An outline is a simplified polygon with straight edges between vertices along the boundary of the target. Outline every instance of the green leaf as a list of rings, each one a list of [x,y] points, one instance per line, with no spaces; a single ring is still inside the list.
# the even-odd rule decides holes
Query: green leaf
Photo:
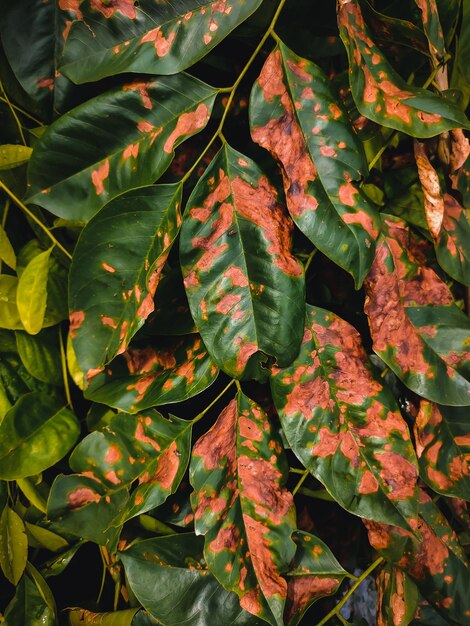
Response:
[[[445,44],[443,31],[439,17],[439,13],[437,4],[437,0],[414,0],[421,12],[423,27],[429,43],[429,48],[432,56],[436,63],[436,64],[443,61],[446,54]]]
[[[444,194],[444,214],[442,227],[436,245],[436,255],[439,265],[453,278],[463,284],[470,286],[470,224],[468,215],[468,211],[461,206],[456,199],[449,194]]]
[[[179,228],[182,185],[162,185],[139,188],[126,193],[114,199],[93,217],[84,229],[74,252],[69,281],[70,289],[70,333],[80,369],[85,372],[100,370],[117,355],[125,351],[131,338],[142,326],[154,307],[154,297],[161,273]]]
[[[16,343],[19,355],[23,364],[29,373],[36,378],[44,382],[59,386],[63,384],[63,378],[61,368],[61,361],[60,352],[58,344],[58,336],[57,329],[45,329],[38,334],[33,336],[21,331],[16,331]]]
[[[110,613],[97,613],[84,609],[77,608],[75,609],[69,609],[68,616],[70,626],[135,626],[134,618],[136,613],[140,611],[140,608],[127,609]]]
[[[470,384],[455,368],[452,360],[425,339],[426,332],[413,325],[412,311],[414,307],[436,305],[452,305],[452,295],[446,284],[429,268],[423,265],[409,249],[410,231],[402,220],[389,216],[383,216],[383,234],[379,241],[373,266],[365,282],[366,294],[365,311],[368,316],[374,351],[411,390],[427,399],[446,405],[465,406],[470,405]]]
[[[53,249],[52,247],[34,257],[26,267],[19,278],[17,290],[17,305],[22,324],[27,332],[32,335],[37,334],[43,326],[46,311],[47,301],[47,282],[49,267],[49,258]]]
[[[0,260],[6,263],[10,267],[15,270],[16,268],[16,256],[7,234],[3,227],[0,224]]]
[[[36,569],[30,564],[27,565],[27,571],[22,578],[18,586],[14,597],[7,607],[4,616],[4,626],[16,626],[20,625],[31,626],[56,626],[57,622],[55,604],[50,590],[42,577]]]
[[[104,0],[87,0],[80,4],[80,10],[68,36],[61,70],[76,83],[91,81],[123,72],[175,74],[185,69],[203,57],[261,4],[261,0],[240,0],[236,2],[209,0],[187,0],[174,3],[156,3],[149,0],[141,0],[137,6],[132,0],[125,0],[118,4],[108,3]]]
[[[297,626],[310,606],[320,598],[335,593],[345,576],[350,576],[340,565],[326,544],[314,535],[303,531],[296,531],[293,537],[297,545],[297,550],[288,575],[288,581],[286,614],[288,626]]]
[[[378,595],[378,599],[377,612],[383,626],[407,626],[413,621],[418,607],[419,599],[419,592],[412,578],[402,570],[392,566],[387,566],[379,572],[377,577]]]
[[[0,565],[4,575],[13,585],[17,585],[21,577],[26,566],[28,550],[28,543],[23,522],[17,513],[7,506],[3,510],[0,519]]]
[[[265,623],[241,609],[236,595],[225,591],[207,569],[202,560],[202,542],[194,534],[190,533],[137,542],[119,555],[124,565],[127,580],[131,589],[144,608],[164,626],[177,626],[183,623],[187,626],[206,626],[210,624],[218,624],[226,626],[260,626]]]
[[[15,168],[28,162],[30,158],[32,151],[31,147],[12,144],[6,144],[4,145],[0,145],[0,171]]]
[[[283,176],[288,209],[299,228],[324,254],[353,275],[358,288],[361,284],[373,261],[374,243],[379,231],[379,223],[375,211],[355,182],[367,173],[367,166],[362,146],[330,87],[330,81],[320,68],[310,61],[300,58],[281,43],[269,56],[252,90],[250,105],[250,120],[252,139],[270,151],[279,163]]]
[[[29,542],[32,547],[42,547],[49,551],[56,552],[63,550],[69,546],[68,542],[62,537],[46,528],[26,521],[25,523],[25,527]]]
[[[209,356],[199,336],[191,335],[178,338],[158,338],[158,342],[153,341],[143,347],[131,347],[122,355],[116,357],[105,371],[91,378],[85,396],[94,401],[131,413],[154,406],[179,402],[195,396],[213,383],[217,377],[219,371]]]
[[[36,144],[29,165],[28,173],[30,186],[28,202],[44,207],[56,215],[71,220],[88,221],[97,210],[117,195],[132,188],[152,183],[166,170],[173,157],[174,150],[180,143],[207,125],[217,90],[184,73],[174,76],[137,80],[93,98],[64,115],[52,124]]]
[[[204,556],[210,570],[227,591],[234,591],[239,597],[242,608],[275,626],[282,626],[284,607],[287,595],[287,582],[282,576],[295,554],[295,546],[291,538],[295,525],[295,512],[292,495],[282,486],[286,481],[286,463],[280,443],[275,436],[266,414],[260,407],[240,392],[222,412],[214,426],[197,441],[193,449],[190,471],[190,480],[194,490],[191,499],[194,512],[196,534],[205,535]]]
[[[54,555],[51,559],[45,562],[41,567],[41,574],[46,578],[60,575],[67,567],[81,546],[85,543],[79,541],[59,555]]]
[[[405,530],[368,521],[366,523],[371,544],[388,562],[397,566],[414,580],[423,596],[450,622],[465,625],[470,624],[470,596],[468,592],[468,564],[454,532],[444,516],[426,493],[421,490],[420,503],[420,515],[417,527],[422,539]]]
[[[8,480],[30,476],[38,473],[57,463],[70,449],[78,437],[80,430],[78,420],[58,399],[36,391],[22,396],[8,412],[0,425],[0,477]]]
[[[74,470],[103,483],[109,492],[129,487],[138,478],[139,483],[132,492],[125,509],[121,512],[115,524],[122,524],[129,519],[156,507],[163,503],[169,495],[175,491],[181,481],[189,462],[191,443],[192,422],[171,416],[167,419],[154,409],[138,415],[117,414],[103,430],[93,432],[83,439],[74,450],[70,458],[70,467]]]
[[[253,161],[225,144],[199,181],[189,200],[183,221],[180,243],[180,257],[187,295],[193,317],[210,355],[218,366],[233,377],[265,379],[267,374],[264,364],[267,354],[283,365],[289,364],[298,352],[302,335],[305,289],[303,268],[291,253],[291,235],[293,224],[281,204],[276,190]]]
[[[20,329],[24,329],[19,313],[17,305],[17,299],[18,279],[16,276],[4,275],[0,275],[0,327],[6,329],[15,330]]]
[[[470,471],[468,461],[470,454],[470,429],[467,418],[468,410],[458,407],[447,407],[437,405],[421,399],[420,409],[415,421],[414,430],[421,477],[435,492],[470,501]]]
[[[293,451],[305,467],[320,481],[339,504],[356,515],[390,523],[406,528],[413,527],[417,515],[416,460],[408,429],[389,390],[385,388],[374,378],[358,333],[352,326],[332,313],[315,307],[308,307],[304,338],[299,356],[289,368],[277,369],[271,380],[273,398],[284,432]]]
[[[70,376],[79,389],[84,390],[85,382],[84,373],[80,370],[73,345],[72,340],[69,333],[67,337],[66,354],[67,366],[68,372]]]
[[[469,128],[469,122],[460,109],[449,100],[425,89],[410,85],[394,70],[381,50],[374,42],[364,21],[358,0],[339,0],[338,19],[340,34],[348,54],[350,69],[350,85],[355,102],[361,114],[383,126],[393,128],[419,138],[432,137],[453,128]]]

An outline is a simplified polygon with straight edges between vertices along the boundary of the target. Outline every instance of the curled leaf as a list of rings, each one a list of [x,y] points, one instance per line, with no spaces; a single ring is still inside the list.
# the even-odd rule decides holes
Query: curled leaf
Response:
[[[441,188],[438,174],[430,162],[426,152],[425,146],[422,142],[414,141],[414,153],[420,181],[424,196],[424,211],[429,230],[433,238],[437,241],[441,229],[444,217],[444,200],[441,192]]]

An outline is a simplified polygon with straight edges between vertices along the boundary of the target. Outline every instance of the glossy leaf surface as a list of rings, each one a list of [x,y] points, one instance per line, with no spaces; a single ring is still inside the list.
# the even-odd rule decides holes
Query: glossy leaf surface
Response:
[[[302,267],[292,254],[291,247],[292,222],[280,201],[276,190],[254,162],[240,153],[225,145],[214,159],[190,197],[183,221],[180,244],[180,256],[187,295],[193,317],[210,354],[219,367],[232,376],[239,378],[267,378],[262,368],[267,355],[284,365],[292,361],[299,348],[303,325],[304,273]]]
[[[21,579],[12,600],[7,607],[4,616],[5,620],[4,622],[5,626],[16,626],[20,624],[24,624],[30,626],[55,626],[57,622],[55,604],[50,591],[41,575],[30,565],[28,565],[28,571]]]
[[[461,283],[470,286],[470,224],[467,210],[459,204],[455,198],[449,194],[444,194],[444,205],[443,226],[436,244],[436,254],[439,264],[448,274]]]
[[[4,575],[13,585],[17,585],[23,573],[26,566],[28,551],[28,544],[23,521],[15,511],[8,506],[5,506],[0,517],[0,566]]]
[[[18,310],[22,324],[29,334],[34,335],[38,333],[42,328],[45,316],[47,303],[47,277],[49,269],[49,258],[53,248],[51,248],[34,257],[26,267],[19,278],[17,290],[17,302]]]
[[[271,152],[281,167],[289,212],[298,226],[317,247],[336,263],[352,274],[359,287],[373,262],[374,243],[378,233],[378,222],[374,210],[355,182],[368,171],[362,146],[333,93],[327,77],[317,65],[296,55],[281,43],[269,56],[252,90],[250,105],[250,125],[253,140]]]
[[[192,496],[196,533],[205,536],[205,558],[209,568],[224,588],[237,594],[244,609],[275,626],[281,626],[287,592],[287,581],[282,577],[295,553],[295,546],[290,538],[295,526],[295,514],[292,495],[282,486],[286,479],[281,445],[275,437],[267,415],[261,408],[241,393],[223,410],[214,426],[197,441],[193,449],[190,477],[194,492]]]
[[[359,516],[388,522],[407,528],[417,519],[416,461],[408,430],[388,389],[383,387],[373,376],[358,333],[352,326],[330,312],[314,307],[308,307],[304,338],[299,355],[290,367],[277,370],[271,380],[273,398],[285,434],[293,451],[306,468],[322,483],[341,506]]]
[[[117,355],[125,351],[130,340],[143,324],[154,308],[153,300],[162,270],[178,230],[179,211],[181,200],[181,186],[166,185],[145,187],[128,192],[111,201],[89,222],[83,231],[75,251],[70,274],[70,334],[81,371],[87,372],[100,370]]]
[[[172,160],[174,149],[185,139],[204,128],[210,116],[216,92],[213,88],[185,74],[134,81],[96,97],[74,109],[52,124],[38,142],[29,164],[28,174],[30,186],[28,201],[46,208],[59,217],[86,222],[107,202],[119,194],[132,188],[152,183],[164,172]],[[119,126],[119,133],[114,132]]]
[[[381,570],[377,578],[378,596],[377,608],[378,626],[407,626],[413,621],[418,607],[419,599],[419,592],[412,578],[402,570],[392,566],[388,566]]]

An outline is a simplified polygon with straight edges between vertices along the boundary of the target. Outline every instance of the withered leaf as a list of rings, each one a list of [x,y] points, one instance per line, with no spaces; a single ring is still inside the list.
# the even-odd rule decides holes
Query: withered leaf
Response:
[[[439,177],[428,157],[425,146],[422,142],[414,141],[414,152],[420,181],[424,196],[424,211],[429,230],[433,238],[437,241],[441,229],[444,217],[444,199],[442,195]]]

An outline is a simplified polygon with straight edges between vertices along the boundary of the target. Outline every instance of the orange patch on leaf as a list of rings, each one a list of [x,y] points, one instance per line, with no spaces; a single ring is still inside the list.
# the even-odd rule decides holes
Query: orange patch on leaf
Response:
[[[163,148],[166,153],[171,153],[178,139],[187,135],[193,134],[205,126],[210,116],[209,108],[204,103],[200,103],[194,112],[184,113],[179,117],[175,128],[169,136],[166,141]]]
[[[110,169],[109,164],[109,159],[106,159],[96,170],[92,171],[91,178],[97,195],[100,195],[104,193],[104,181],[108,178]]]

